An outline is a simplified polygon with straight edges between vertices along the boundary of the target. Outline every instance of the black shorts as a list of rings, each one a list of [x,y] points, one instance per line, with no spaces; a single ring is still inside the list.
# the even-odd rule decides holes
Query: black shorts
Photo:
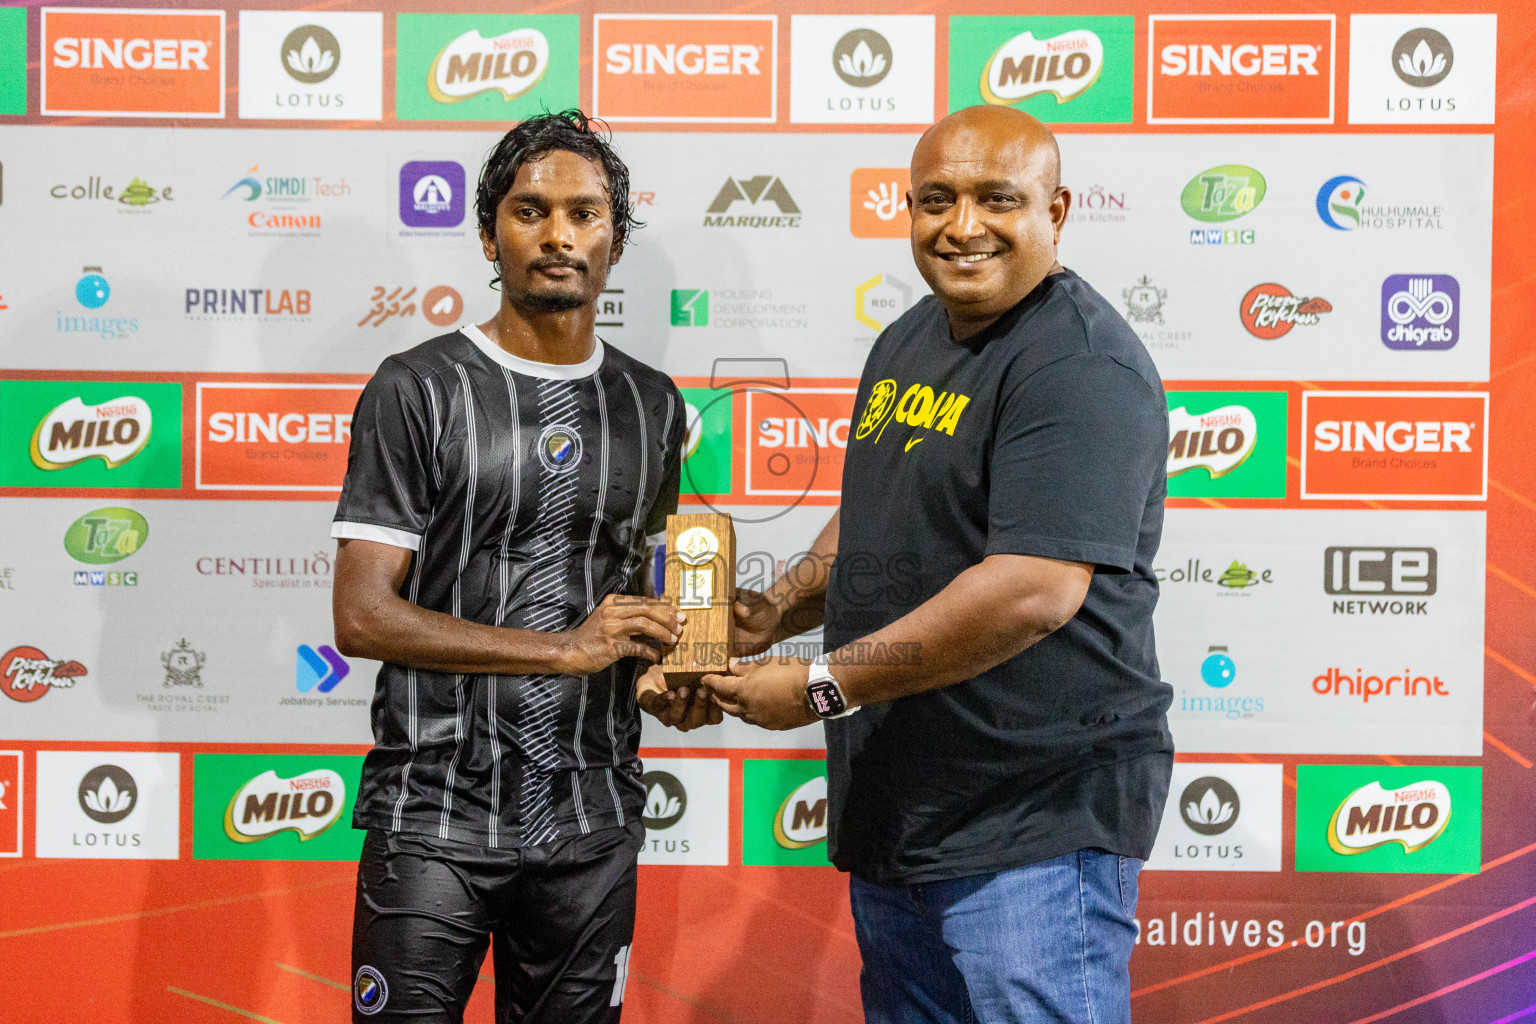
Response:
[[[497,1024],[616,1024],[620,1017],[635,919],[637,856],[645,835],[639,819],[626,825],[523,849],[493,850],[416,834],[369,829],[359,865],[352,948],[354,1024],[391,1021],[460,1022],[489,945],[493,948]]]

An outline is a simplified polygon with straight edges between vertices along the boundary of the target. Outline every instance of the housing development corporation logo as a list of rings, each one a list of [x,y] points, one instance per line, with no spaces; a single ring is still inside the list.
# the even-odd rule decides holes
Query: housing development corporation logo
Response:
[[[1379,392],[1335,391],[1302,393],[1301,498],[1310,499],[1331,498],[1441,500],[1486,500],[1487,392]]]
[[[777,15],[651,15],[597,14],[593,20],[593,115],[611,121],[714,122],[773,122],[776,118],[777,70]]]
[[[44,7],[40,13],[42,39],[41,84],[41,113],[48,115],[84,115],[118,117],[224,117],[224,12],[196,10],[78,9]]]
[[[1408,767],[1325,766],[1301,765],[1297,768],[1296,867],[1298,871],[1478,873],[1481,850],[1481,768],[1460,766]]]
[[[709,326],[709,291],[702,289],[672,289],[670,301],[670,322],[672,326],[691,327]]]
[[[529,116],[544,108],[555,110],[576,106],[578,85],[579,16],[567,15],[461,14],[400,14],[396,16],[397,62],[395,86],[397,115],[404,120],[458,119],[467,120],[502,120]]]
[[[978,103],[1016,106],[1048,122],[1130,122],[1133,19],[1118,17],[951,17],[950,111]]]
[[[1402,350],[1439,351],[1454,347],[1459,339],[1460,305],[1459,282],[1453,276],[1441,274],[1394,274],[1385,279],[1382,286],[1381,340],[1388,348]]]
[[[801,210],[778,175],[758,175],[751,178],[727,178],[707,209],[702,223],[706,227],[797,228],[801,225]],[[738,203],[745,203],[751,212],[732,212]],[[770,206],[779,212],[775,214],[766,212]]]
[[[1148,123],[1332,123],[1334,115],[1334,59],[1335,19],[1333,15],[1153,15],[1148,18],[1149,41]]]
[[[1270,282],[1256,285],[1248,290],[1239,307],[1240,319],[1249,334],[1265,340],[1272,340],[1287,335],[1296,325],[1313,326],[1320,322],[1322,315],[1332,311],[1332,305],[1322,297],[1293,295],[1285,286]]]
[[[22,703],[29,703],[40,699],[53,689],[66,689],[74,687],[78,679],[88,674],[87,668],[78,661],[50,658],[39,649],[31,646],[17,646],[0,655],[0,691],[13,700]]]

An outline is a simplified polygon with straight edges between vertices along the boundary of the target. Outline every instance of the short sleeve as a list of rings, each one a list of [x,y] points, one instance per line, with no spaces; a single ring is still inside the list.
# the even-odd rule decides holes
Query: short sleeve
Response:
[[[648,543],[655,545],[664,544],[667,517],[677,512],[679,505],[681,468],[688,431],[686,407],[679,393],[674,386],[667,395],[667,413],[662,424],[665,434],[661,484],[654,501],[646,516],[645,533]]]
[[[433,421],[430,398],[421,379],[402,363],[387,359],[364,389],[354,412],[347,470],[332,530],[332,537],[371,540],[417,550],[430,517],[435,491],[432,469]]]
[[[1100,571],[1127,572],[1133,570],[1144,512],[1151,493],[1164,487],[1167,440],[1167,411],[1161,390],[1124,365],[1102,354],[1081,354],[1058,360],[1036,371],[1006,392],[999,410],[991,462],[987,554],[1025,554],[1095,564]]]

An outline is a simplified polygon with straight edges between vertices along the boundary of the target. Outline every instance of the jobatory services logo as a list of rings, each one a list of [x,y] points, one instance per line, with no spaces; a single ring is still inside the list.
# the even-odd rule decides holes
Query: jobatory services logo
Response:
[[[1383,344],[1390,349],[1414,351],[1441,351],[1455,347],[1460,335],[1460,283],[1451,275],[1424,273],[1420,274],[1394,274],[1385,279],[1382,286],[1381,337]]]
[[[22,810],[25,794],[24,751],[0,750],[0,858],[17,857],[22,856]]]
[[[647,795],[641,818],[648,834],[638,857],[643,864],[683,864],[724,865],[728,863],[730,765],[728,760],[711,758],[646,758],[641,782]]]
[[[123,117],[222,118],[224,114],[224,11],[218,10],[43,8],[40,13],[42,39],[41,82],[41,114],[72,115]]]
[[[732,488],[733,433],[734,392],[725,389],[685,387],[680,389],[685,405],[687,429],[681,484],[681,493],[695,495],[730,495]]]
[[[1497,45],[1497,14],[1441,14],[1373,15],[1355,14],[1350,17],[1350,122],[1378,124],[1405,123],[1442,123],[1493,124],[1495,117],[1495,76]]]
[[[359,383],[199,382],[196,392],[195,486],[201,490],[290,491],[338,491],[345,475],[353,412],[363,385]]]
[[[27,62],[28,48],[26,7],[7,7],[0,9],[0,115],[21,115],[27,113]],[[3,834],[0,832],[0,851],[5,848]],[[8,855],[0,852],[0,856]]]
[[[1167,467],[1169,495],[1179,497],[1233,497],[1276,498],[1285,496],[1287,433],[1287,397],[1285,392],[1169,391],[1170,440]]]
[[[360,854],[362,833],[336,824],[349,818],[363,758],[354,756],[298,755],[197,754],[194,761],[193,857],[197,859],[315,860],[355,860]]]
[[[135,316],[105,315],[88,315],[55,310],[55,332],[62,334],[91,334],[102,340],[122,340],[139,332],[139,319]],[[97,311],[107,305],[113,292],[101,266],[87,266],[82,268],[82,275],[75,284],[74,297],[79,306],[86,310]]]
[[[380,12],[248,11],[239,12],[239,117],[252,119],[375,120],[382,116],[382,77],[383,21]]]
[[[369,300],[369,308],[356,326],[380,327],[395,317],[403,319],[414,317],[418,311],[418,302],[422,317],[433,326],[450,327],[461,322],[464,307],[463,298],[457,290],[447,285],[437,285],[420,292],[415,285],[401,285],[391,288],[384,285],[374,285]]]
[[[596,14],[593,18],[593,115],[612,122],[670,122],[772,123],[777,118],[777,15],[691,15]]]
[[[4,380],[0,382],[0,486],[146,488],[176,488],[180,486],[180,452],[181,387],[177,383],[128,381],[112,382],[78,381]]]
[[[13,700],[22,703],[29,703],[40,699],[52,690],[73,688],[81,677],[88,675],[88,669],[78,661],[51,658],[38,648],[24,645],[11,648],[0,656],[0,691]]]
[[[403,120],[504,120],[525,118],[546,109],[561,110],[578,105],[580,20],[578,15],[462,14],[425,14],[403,13],[396,16],[397,57],[395,87],[397,116]]]
[[[1148,124],[1232,123],[1275,124],[1331,123],[1334,119],[1335,16],[1331,15],[1243,15],[1150,15],[1148,21]]]
[[[881,332],[912,306],[913,300],[913,287],[897,276],[885,271],[860,283],[855,289],[855,320],[864,327],[877,333]]]
[[[1488,392],[1405,392],[1317,391],[1302,393],[1301,499],[1448,500],[1486,500]]]
[[[1283,766],[1276,764],[1203,764],[1180,762],[1174,766],[1166,809],[1155,847],[1145,867],[1149,870],[1254,871],[1280,872],[1281,868],[1283,786]]]
[[[1267,192],[1267,181],[1260,171],[1246,165],[1230,164],[1212,167],[1194,176],[1184,187],[1180,195],[1180,204],[1187,215],[1198,221],[1213,224],[1226,223],[1248,215],[1261,204]],[[1189,229],[1189,240],[1191,245],[1245,245],[1254,243],[1256,236],[1252,229],[1209,229]]]
[[[857,238],[908,238],[910,233],[911,221],[906,195],[910,188],[908,168],[858,168],[850,175],[850,233]]]
[[[801,210],[781,178],[773,174],[743,178],[727,178],[707,208],[703,220],[704,227],[773,228],[797,228],[801,226]]]
[[[790,122],[795,123],[931,123],[934,114],[935,20],[932,15],[796,15],[791,16]]]
[[[1443,230],[1446,208],[1444,204],[1400,200],[1389,195],[1387,203],[1365,203],[1366,196],[1374,193],[1361,178],[1346,174],[1332,177],[1323,183],[1316,196],[1316,210],[1321,221],[1334,230],[1348,232],[1364,229],[1371,231]]]
[[[1479,873],[1481,860],[1482,768],[1446,765],[1399,767],[1302,765],[1297,766],[1296,829],[1296,870],[1302,871],[1446,873]]]
[[[1438,550],[1433,547],[1393,547],[1329,546],[1324,553],[1324,592],[1333,597],[1331,613],[1350,615],[1424,616],[1430,613],[1430,598],[1436,593],[1438,584]]]
[[[742,820],[743,863],[749,865],[825,865],[828,804],[825,761],[815,760],[750,760],[743,761],[743,789]]]
[[[35,854],[42,857],[176,860],[179,854],[180,761],[177,753],[81,751],[39,751],[37,755],[37,792]]]
[[[1332,312],[1332,306],[1327,299],[1317,296],[1295,296],[1284,285],[1268,282],[1251,287],[1245,294],[1239,308],[1240,320],[1249,334],[1264,340],[1272,340],[1285,336],[1297,325],[1314,326],[1321,322],[1322,315]]]
[[[1134,17],[950,17],[949,112],[982,103],[1015,106],[1049,123],[1129,123],[1132,119],[1132,90]]]

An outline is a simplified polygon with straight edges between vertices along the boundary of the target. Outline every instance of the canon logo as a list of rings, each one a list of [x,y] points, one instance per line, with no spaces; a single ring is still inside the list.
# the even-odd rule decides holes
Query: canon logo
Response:
[[[761,75],[760,62],[762,47],[748,44],[687,44],[615,43],[605,49],[605,72],[618,75]]]
[[[1223,44],[1219,46],[1189,43],[1167,45],[1161,49],[1160,74],[1171,77],[1186,76],[1318,76],[1316,65],[1322,48],[1311,44]]]
[[[1476,423],[1464,421],[1377,421],[1322,420],[1314,426],[1313,450],[1325,452],[1341,451],[1346,452],[1382,451],[1405,452],[1471,452],[1469,441]]]
[[[208,43],[198,39],[144,39],[62,37],[54,39],[52,65],[58,68],[118,69],[207,70]]]

